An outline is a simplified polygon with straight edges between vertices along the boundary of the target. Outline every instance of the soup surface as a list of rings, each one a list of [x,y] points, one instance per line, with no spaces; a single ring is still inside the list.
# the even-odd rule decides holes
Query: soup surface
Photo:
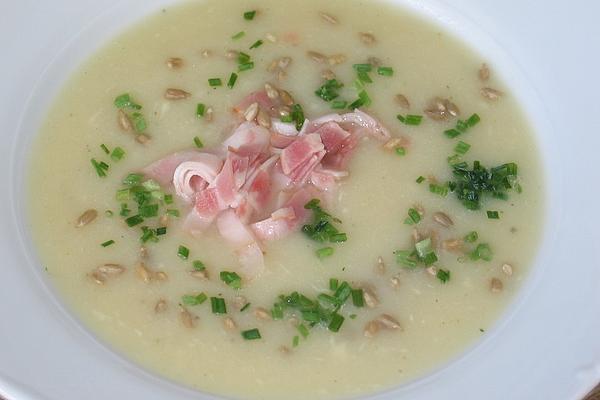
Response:
[[[451,359],[483,335],[503,311],[527,274],[541,231],[542,177],[533,136],[520,108],[491,65],[439,28],[401,9],[383,3],[340,0],[321,2],[207,0],[160,10],[107,44],[76,71],[56,100],[32,149],[29,180],[31,228],[47,273],[71,308],[96,334],[125,355],[151,370],[202,391],[236,397],[270,399],[336,398],[371,393],[414,379]],[[130,227],[132,217],[141,212],[124,178],[177,151],[205,146],[197,151],[221,145],[242,119],[231,109],[250,93],[262,89],[267,82],[290,93],[310,121],[325,114],[350,112],[350,103],[378,118],[397,141],[366,138],[358,143],[344,169],[350,174],[336,182],[335,198],[320,205],[340,220],[329,222],[347,237],[322,244],[298,229],[283,239],[261,242],[265,269],[252,279],[240,272],[240,258],[213,224],[200,235],[191,236],[182,225],[190,206],[177,197],[170,183],[158,189],[148,182],[149,204],[159,204],[158,214]],[[476,175],[488,183],[491,175],[471,173],[474,160],[496,171],[502,182],[492,190],[468,192],[481,195],[481,200],[459,200],[460,189],[477,187]],[[328,312],[311,327],[312,315],[292,306],[281,307],[280,295],[302,294]],[[334,318],[322,293],[335,298],[344,282],[355,291],[337,306]],[[232,71],[238,75],[234,85],[229,85]],[[320,95],[314,93],[330,79]]]

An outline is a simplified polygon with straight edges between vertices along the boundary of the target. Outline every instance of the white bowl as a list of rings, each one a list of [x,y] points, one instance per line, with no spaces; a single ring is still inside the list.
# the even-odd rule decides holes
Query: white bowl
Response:
[[[472,45],[492,63],[521,102],[536,129],[546,171],[548,205],[543,242],[532,273],[508,311],[484,337],[461,356],[421,380],[369,397],[373,399],[560,399],[580,399],[600,378],[600,319],[596,316],[600,301],[600,269],[596,233],[600,220],[596,205],[598,169],[594,162],[600,143],[600,53],[600,25],[595,22],[600,12],[600,3],[583,0],[565,2],[557,0],[510,1],[454,0],[451,4],[434,0],[398,0],[394,1],[430,17]],[[173,1],[169,0],[55,0],[51,1],[25,0],[4,4],[0,28],[2,90],[0,94],[0,132],[4,145],[0,147],[0,181],[6,189],[0,199],[0,254],[3,263],[0,294],[0,394],[12,400],[47,399],[207,399],[211,398],[154,376],[121,357],[99,341],[68,312],[44,276],[29,236],[24,209],[24,164],[29,143],[35,135],[49,103],[71,71],[111,36],[143,15]]]

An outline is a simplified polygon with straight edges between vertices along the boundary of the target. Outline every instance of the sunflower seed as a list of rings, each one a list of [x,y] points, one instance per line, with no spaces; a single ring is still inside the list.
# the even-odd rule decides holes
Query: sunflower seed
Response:
[[[363,298],[366,305],[370,308],[375,308],[379,303],[379,302],[375,294],[371,288],[367,287],[362,287],[363,293]]]
[[[404,142],[403,138],[396,137],[388,140],[383,146],[384,149],[392,151],[396,149],[398,147],[402,146],[403,142]]]
[[[285,70],[290,64],[292,60],[291,57],[286,57],[288,56],[280,58],[277,62],[277,65],[280,69]]]
[[[491,292],[496,293],[498,293],[502,291],[503,289],[503,284],[501,280],[497,278],[492,278],[490,282],[490,288]]]
[[[257,102],[253,102],[255,103],[250,104],[244,113],[244,117],[248,122],[253,121],[256,117],[258,113],[259,107]]]
[[[123,110],[119,109],[118,112],[118,117],[117,119],[119,127],[124,131],[128,132],[132,130],[133,126],[131,121],[129,117]]]
[[[138,143],[142,144],[146,144],[150,141],[150,137],[148,135],[144,134],[138,134],[140,135],[136,135],[135,139]]]
[[[161,313],[167,310],[167,304],[166,300],[162,299],[159,299],[155,305],[154,310],[157,313]]]
[[[169,220],[169,216],[166,214],[164,214],[159,217],[159,222],[162,227],[166,227],[168,224]]]
[[[333,65],[338,65],[344,63],[347,59],[347,57],[343,54],[336,54],[328,57],[328,61],[330,65],[335,66]]]
[[[464,244],[464,243],[463,239],[447,239],[442,242],[442,246],[445,250],[452,251],[456,251],[461,250]]]
[[[178,100],[185,99],[191,96],[191,94],[183,90],[174,88],[168,88],[165,92],[164,97],[167,99],[174,100]]]
[[[398,275],[397,275],[390,278],[390,282],[393,288],[396,289],[400,287],[401,283],[401,281]]]
[[[271,33],[267,33],[265,36],[265,37],[268,41],[272,43],[276,43],[277,41],[276,37],[272,34]]]
[[[211,57],[212,53],[210,50],[206,49],[205,49],[201,51],[201,56],[205,58]]]
[[[180,305],[180,318],[181,322],[186,328],[190,328],[190,329],[194,327],[194,319],[189,311],[184,307]]]
[[[430,267],[425,268],[425,270],[428,274],[432,276],[436,276],[438,271],[436,267],[432,266],[428,266]]]
[[[370,33],[364,32],[360,32],[359,35],[360,40],[366,45],[373,45],[376,41],[376,39],[374,35]]]
[[[105,275],[118,275],[124,272],[126,268],[118,264],[114,264],[108,263],[97,267],[97,271]]]
[[[454,103],[449,101],[450,100],[445,100],[444,105],[446,107],[446,111],[452,116],[455,117],[459,115],[460,113],[460,111],[458,107]]]
[[[397,94],[395,97],[395,99],[396,103],[400,105],[401,107],[405,109],[409,109],[410,108],[410,104],[408,100],[405,96],[401,94]]]
[[[327,59],[328,58],[324,55],[320,53],[313,51],[307,51],[307,56],[317,63],[324,63]]]
[[[283,104],[287,106],[291,106],[294,104],[294,100],[290,93],[285,90],[281,90],[280,88],[279,93],[279,95],[281,99]]]
[[[204,280],[208,280],[209,278],[208,272],[207,272],[206,269],[198,271],[197,270],[189,271],[190,276],[191,276],[197,279]]]
[[[233,60],[238,58],[239,54],[239,52],[234,50],[228,50],[225,54],[225,58],[230,59],[228,60]]]
[[[166,65],[171,69],[177,69],[182,67],[183,65],[183,59],[177,57],[173,57],[168,59],[167,58]]]
[[[385,274],[386,270],[386,266],[382,257],[380,256],[378,256],[376,265],[375,270],[378,274],[382,275]]]
[[[388,314],[381,314],[376,320],[383,328],[388,329],[401,329],[401,326],[399,322]]]
[[[480,90],[480,94],[485,98],[492,101],[498,100],[503,94],[504,93],[500,91],[489,87],[485,87]]]
[[[162,271],[158,271],[154,273],[152,278],[158,281],[165,281],[168,279],[168,275],[164,272]]]
[[[225,328],[226,329],[231,331],[235,329],[237,326],[234,320],[230,317],[225,317],[223,320],[223,324]]]
[[[259,107],[258,112],[256,118],[257,123],[261,126],[267,129],[271,127],[271,119],[269,115],[263,108]]]
[[[291,353],[291,351],[289,347],[283,345],[278,348],[279,352],[285,355],[287,355]]]
[[[269,83],[265,83],[264,87],[267,95],[270,99],[275,99],[279,97],[279,93],[277,89],[272,85]]]
[[[286,117],[290,115],[291,109],[287,106],[282,106],[277,109],[277,112],[280,117]]]
[[[261,307],[258,307],[260,308],[255,309],[254,313],[255,317],[261,320],[269,320],[271,319],[271,315],[268,311]]]
[[[414,227],[411,233],[412,238],[414,243],[417,243],[422,240],[422,236],[419,231],[415,228]]]
[[[287,76],[287,72],[283,70],[280,70],[277,75],[278,80],[279,82],[283,82],[286,78]]]
[[[486,81],[489,79],[490,75],[490,71],[488,65],[485,63],[483,63],[478,72],[479,79],[482,81]]]
[[[510,264],[506,263],[502,265],[502,271],[508,276],[512,276],[513,272],[513,268]]]
[[[76,223],[76,227],[82,227],[89,224],[90,223],[96,219],[97,215],[98,215],[97,210],[93,209],[88,209],[77,219]]]
[[[152,276],[149,269],[146,267],[144,263],[140,262],[141,263],[138,263],[135,269],[137,275],[144,283],[148,283],[152,280]]]
[[[144,246],[141,246],[139,251],[139,255],[141,259],[146,259],[149,257],[149,253],[148,249]]]
[[[326,69],[322,71],[321,76],[323,78],[328,80],[335,79],[336,77],[335,73],[331,70],[330,69]]]
[[[331,24],[337,24],[338,22],[337,18],[329,14],[324,12],[319,12],[320,15],[323,20]]]
[[[445,227],[449,227],[453,225],[453,222],[451,218],[446,214],[442,212],[437,212],[433,214],[433,217],[434,221],[441,225]]]
[[[104,285],[106,281],[106,275],[98,271],[94,271],[90,273],[89,276],[96,284],[100,285]]]
[[[366,324],[363,332],[365,337],[373,337],[379,332],[380,328],[381,328],[379,323],[374,320],[373,320],[371,321],[370,321]]]
[[[213,118],[213,116],[214,112],[212,107],[208,107],[205,112],[205,116],[204,117],[205,121],[210,122],[212,122]]]
[[[233,307],[239,310],[247,304],[247,299],[243,296],[235,296],[232,303]]]

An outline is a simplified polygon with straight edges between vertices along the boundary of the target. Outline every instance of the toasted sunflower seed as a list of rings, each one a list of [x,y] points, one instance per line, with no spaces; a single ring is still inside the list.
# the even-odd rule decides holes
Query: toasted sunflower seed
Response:
[[[190,276],[191,276],[197,279],[204,280],[208,280],[209,278],[208,272],[207,272],[206,269],[198,271],[197,270],[189,271]]]
[[[281,99],[283,104],[287,106],[291,106],[294,104],[294,100],[290,93],[285,90],[281,90],[280,88],[279,93],[279,95]]]
[[[271,318],[271,316],[269,312],[263,308],[261,307],[257,308],[256,308],[254,312],[255,317],[261,320],[270,320]]]
[[[432,276],[436,276],[438,271],[436,267],[432,266],[428,266],[430,267],[425,268],[425,270],[428,274]]]
[[[150,141],[150,137],[148,135],[144,134],[138,134],[140,135],[136,135],[135,139],[138,143],[142,144],[146,144]]]
[[[268,41],[272,43],[276,43],[277,41],[276,37],[272,34],[271,33],[267,33],[265,36],[265,37]]]
[[[399,322],[388,314],[381,314],[376,320],[383,328],[388,329],[401,329],[401,326]]]
[[[139,250],[139,253],[140,259],[147,259],[149,256],[149,252],[146,246],[141,246]]]
[[[489,79],[490,75],[490,71],[488,65],[485,63],[483,63],[478,72],[478,76],[481,81],[486,81]]]
[[[154,273],[153,274],[153,279],[157,280],[158,281],[166,281],[168,278],[168,274],[163,271],[158,271]]]
[[[157,313],[161,313],[167,310],[167,304],[166,300],[162,299],[159,299],[155,305],[154,310]]]
[[[258,112],[256,118],[257,123],[261,126],[267,129],[271,127],[271,119],[269,115],[263,108],[259,107]]]
[[[90,223],[95,220],[98,214],[97,210],[93,209],[89,209],[84,212],[84,213],[80,215],[76,222],[76,227],[82,227],[89,224]]]
[[[104,285],[106,281],[107,278],[106,275],[98,271],[92,271],[89,275],[89,276],[96,284],[100,285]]]
[[[190,328],[190,329],[194,327],[194,319],[189,311],[184,307],[180,305],[180,319],[185,328]]]
[[[396,103],[400,105],[401,107],[405,109],[409,109],[410,108],[410,104],[408,100],[405,96],[401,94],[397,94],[395,97],[395,99]]]
[[[283,82],[286,78],[287,76],[287,72],[283,70],[280,70],[277,75],[278,80],[279,82]]]
[[[267,95],[270,99],[275,99],[279,97],[279,93],[277,89],[272,85],[269,83],[265,83],[264,87]]]
[[[335,79],[336,77],[335,73],[331,70],[330,69],[326,69],[322,71],[321,76],[323,78],[328,80]]]
[[[508,276],[512,276],[513,272],[513,268],[510,264],[506,263],[502,265],[502,271]]]
[[[397,137],[388,140],[383,146],[384,149],[392,151],[396,149],[398,147],[402,146],[404,142],[403,138]]]
[[[449,227],[453,225],[453,222],[451,218],[446,214],[442,212],[437,212],[433,214],[433,217],[434,221],[441,225],[445,227]]]
[[[447,239],[442,242],[442,246],[445,250],[452,251],[457,251],[461,250],[464,244],[464,243],[463,239]]]
[[[363,293],[363,298],[366,305],[370,308],[375,308],[379,303],[379,302],[374,292],[371,288],[367,287],[362,287]]]
[[[492,101],[498,100],[503,94],[504,93],[500,91],[489,87],[485,87],[480,90],[481,95],[485,98]]]
[[[360,32],[359,35],[360,40],[366,45],[373,45],[376,41],[376,39],[374,35],[370,33],[366,32]]]
[[[206,49],[202,50],[201,53],[202,57],[207,58],[211,56],[212,54],[212,52],[210,50]]]
[[[414,243],[417,243],[422,240],[422,236],[419,231],[415,228],[414,227],[411,233],[412,238]]]
[[[247,299],[243,296],[235,296],[232,303],[233,307],[239,310],[247,304]]]
[[[125,271],[124,267],[118,264],[107,263],[100,266],[98,266],[96,270],[101,273],[107,275],[117,275],[121,274]]]
[[[497,278],[492,278],[490,282],[490,288],[491,292],[496,293],[498,293],[502,291],[503,289],[503,284],[501,280]]]
[[[138,263],[135,270],[138,277],[145,283],[149,283],[152,279],[152,275],[150,271],[145,265],[145,264],[141,262],[139,263]]]
[[[205,116],[204,117],[205,121],[210,122],[212,122],[213,118],[214,111],[212,107],[208,107],[205,112]]]
[[[277,65],[280,69],[285,70],[290,64],[292,60],[291,57],[286,57],[288,56],[280,58],[277,62]]]
[[[307,51],[307,56],[317,63],[324,63],[327,59],[328,58],[324,55],[320,53],[313,51]]]
[[[178,100],[185,99],[191,96],[191,94],[183,90],[174,88],[168,88],[165,92],[164,97],[167,99],[174,100]]]
[[[290,347],[283,345],[278,348],[279,352],[285,355],[287,355],[291,353]]]
[[[328,57],[328,61],[331,66],[336,65],[344,63],[347,59],[347,57],[343,54],[335,54]]]
[[[400,287],[401,283],[401,281],[398,275],[397,275],[390,278],[390,282],[393,288],[396,289]]]
[[[235,329],[236,329],[237,326],[234,320],[230,317],[225,317],[223,320],[223,324],[225,328],[226,329],[231,331]]]
[[[253,121],[256,117],[258,113],[259,107],[257,102],[253,102],[255,103],[250,104],[244,113],[244,117],[248,122]]]
[[[173,57],[168,59],[167,58],[166,64],[168,68],[173,69],[177,69],[182,67],[183,65],[183,59],[182,59],[178,57]]]
[[[382,275],[385,274],[386,270],[386,266],[382,257],[380,256],[378,256],[376,265],[375,270],[378,274]]]
[[[118,116],[117,121],[120,128],[124,131],[128,132],[132,130],[133,126],[131,121],[129,117],[123,110],[119,109],[118,112]]]
[[[331,24],[337,24],[338,22],[337,18],[329,14],[324,12],[319,12],[320,15],[323,20]]]

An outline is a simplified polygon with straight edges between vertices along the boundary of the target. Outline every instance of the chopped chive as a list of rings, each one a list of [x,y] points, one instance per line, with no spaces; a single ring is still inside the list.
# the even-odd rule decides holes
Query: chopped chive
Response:
[[[115,241],[111,239],[111,240],[106,241],[102,243],[101,244],[102,247],[107,247],[115,243]]]
[[[192,263],[194,270],[199,271],[205,270],[206,268],[203,262],[198,260],[194,260]]]
[[[405,116],[403,116],[400,114],[398,114],[397,117],[398,120],[406,125],[408,125],[417,126],[421,124],[423,116],[421,115],[415,115],[409,114]]]
[[[205,114],[206,108],[205,104],[201,103],[198,103],[196,109],[196,116],[199,118],[203,117]]]
[[[252,340],[261,339],[261,336],[259,330],[256,328],[252,328],[254,329],[246,330],[241,332],[242,337],[246,340]]]
[[[187,260],[189,256],[189,249],[186,247],[182,245],[179,245],[177,253],[178,257],[179,257],[184,260]]]
[[[247,63],[242,63],[238,65],[238,72],[240,72],[252,69],[254,68],[254,62],[245,62]]]
[[[244,312],[247,308],[248,309],[251,304],[251,302],[250,304],[249,302],[245,304],[240,310],[240,312]]]
[[[261,41],[260,39],[255,42],[248,48],[253,49],[260,47],[263,43],[264,43],[262,39]]]
[[[329,288],[332,292],[333,291],[337,290],[339,283],[338,279],[334,278],[330,278],[329,283]]]
[[[469,255],[472,260],[477,260],[481,259],[485,261],[491,261],[493,256],[492,250],[491,250],[490,246],[486,243],[480,243]]]
[[[152,204],[148,205],[144,205],[139,207],[138,209],[139,215],[145,218],[150,218],[155,217],[158,215],[158,211],[159,207],[158,204]]]
[[[160,184],[154,180],[152,179],[148,179],[142,183],[142,185],[145,189],[149,191],[153,191],[160,190]]]
[[[433,252],[428,252],[423,259],[423,263],[427,266],[429,266],[435,263],[438,259],[437,255]]]
[[[167,209],[166,212],[167,215],[175,217],[179,217],[180,215],[179,210],[175,209]]]
[[[357,72],[370,72],[372,69],[372,65],[370,64],[354,64],[353,67]]]
[[[92,157],[91,162],[91,163],[99,177],[105,177],[107,176],[106,171],[107,171],[109,167],[107,164],[103,162],[99,162],[93,158]]]
[[[128,216],[131,210],[129,210],[126,203],[121,203],[121,207],[119,215],[124,217]]]
[[[231,90],[234,86],[237,80],[238,76],[235,72],[232,72],[228,80],[227,85]]]
[[[474,113],[466,120],[466,124],[470,127],[472,127],[476,125],[476,124],[480,122],[480,118],[478,114]]]
[[[351,294],[353,305],[356,307],[363,307],[364,303],[363,290],[359,288],[360,289],[352,289]]]
[[[122,148],[117,146],[117,147],[114,148],[110,156],[114,161],[119,161],[124,157],[125,153],[125,152]]]
[[[444,130],[444,134],[449,138],[454,138],[460,135],[461,133],[459,130],[455,129],[450,129],[445,131]]]
[[[296,334],[293,338],[292,342],[292,346],[295,347],[297,347],[299,343],[299,336],[297,335]]]
[[[464,237],[464,241],[470,243],[477,241],[478,237],[478,233],[475,231],[471,231]]]
[[[128,217],[125,221],[128,226],[131,227],[135,226],[143,222],[145,220],[139,215],[133,215],[135,216]]]
[[[471,145],[465,142],[461,141],[459,141],[456,145],[454,149],[455,152],[461,155],[462,155],[466,154],[469,150],[471,146]]]
[[[417,261],[413,255],[413,252],[409,250],[398,250],[393,253],[396,255],[396,262],[401,265],[408,268],[415,268],[417,265]]]
[[[358,316],[355,314],[350,314],[349,317],[350,319],[354,319]]]
[[[142,237],[141,235],[140,240],[143,244],[149,241],[156,242],[158,241],[158,237],[156,236],[155,231],[151,229],[146,226],[142,226]]]
[[[488,219],[498,219],[500,218],[499,213],[498,211],[493,211],[489,210],[486,212],[487,214]]]
[[[339,314],[334,312],[331,316],[331,318],[330,322],[327,329],[333,332],[338,332],[344,321],[344,317]]]
[[[121,189],[116,192],[116,200],[120,202],[127,201],[130,199],[130,189]]]
[[[227,313],[225,301],[223,298],[213,297],[210,298],[211,301],[211,305],[212,311],[214,314],[225,314]]]
[[[131,114],[131,118],[133,123],[134,129],[136,132],[141,133],[145,131],[147,127],[147,125],[146,121],[144,117],[141,113],[137,112],[135,112]]]
[[[431,193],[437,194],[443,197],[447,196],[448,192],[448,187],[446,186],[441,185],[432,183],[429,184],[429,189]]]
[[[344,85],[335,79],[329,79],[320,87],[314,93],[323,100],[328,102],[333,100],[339,96],[338,90],[344,86]]]
[[[449,270],[440,269],[437,271],[436,276],[442,283],[445,283],[450,280],[450,276],[451,274]]]
[[[293,104],[292,107],[290,114],[291,117],[293,122],[295,122],[296,128],[299,132],[300,131],[305,121],[305,117],[302,106],[299,104]]]
[[[340,284],[338,288],[335,292],[333,296],[335,297],[339,304],[343,304],[351,294],[352,289],[348,283],[344,281]]]
[[[237,273],[233,272],[225,271],[221,271],[220,274],[220,278],[223,282],[229,286],[234,289],[240,289],[242,285],[242,281],[240,276]]]
[[[193,139],[194,143],[197,148],[202,148],[204,147],[203,143],[199,137],[197,136],[196,135]]]
[[[459,154],[455,154],[453,155],[448,157],[447,160],[449,165],[454,166],[460,164],[462,161],[461,155]]]
[[[334,251],[335,250],[331,247],[326,247],[316,250],[316,254],[319,259],[323,259],[332,255],[333,255]]]
[[[234,41],[235,40],[242,38],[245,34],[245,32],[243,31],[241,31],[237,33],[231,37]]]
[[[400,146],[395,148],[395,153],[400,156],[405,156],[406,154],[406,149],[404,147]]]
[[[250,55],[240,51],[238,54],[238,60],[237,58],[238,64],[243,64],[251,61],[251,59]]]
[[[305,338],[309,335],[309,331],[307,327],[303,324],[299,324],[297,327],[297,329],[302,336],[304,338]]]
[[[347,240],[347,234],[342,232],[343,233],[335,233],[330,235],[329,240],[331,242],[335,243],[339,243],[346,242]]]
[[[334,100],[333,102],[332,100],[331,107],[333,109],[344,109],[346,108],[348,103],[347,101],[339,100]]]
[[[318,311],[308,309],[310,310],[303,310],[301,311],[302,317],[303,320],[309,323],[315,323],[319,322],[321,318]]]
[[[113,211],[109,210],[107,210],[106,209],[105,214],[108,217],[112,217],[114,215]]]
[[[174,202],[172,194],[165,194],[163,198],[165,204],[172,204]]]
[[[360,100],[361,100],[363,105],[368,107],[371,103],[371,100],[368,94],[365,90],[361,90],[358,95]]]
[[[425,181],[425,177],[421,176],[420,176],[416,179],[416,183],[420,184],[421,183]]]
[[[257,11],[255,10],[251,10],[253,11],[248,11],[243,14],[244,19],[249,21],[254,19],[255,16]]]
[[[371,83],[373,82],[367,72],[363,71],[357,71],[357,75],[360,82],[365,83]]]
[[[208,298],[206,294],[205,293],[201,293],[197,295],[186,295],[182,296],[182,303],[186,305],[191,306],[199,305],[205,302]]]
[[[222,80],[219,78],[209,78],[208,80],[209,86],[214,87],[222,86]]]
[[[392,76],[394,72],[392,67],[388,67],[380,66],[382,67],[378,67],[377,72],[379,75],[386,76]]]
[[[167,233],[167,227],[159,227],[157,228],[156,229],[156,234],[157,236],[164,235]]]
[[[417,210],[411,207],[408,211],[408,216],[405,220],[404,223],[408,225],[411,225],[419,223],[421,219],[421,216]]]
[[[100,146],[103,151],[107,154],[111,153],[110,152],[110,151],[106,145],[105,144],[101,144]]]
[[[427,238],[415,243],[415,249],[417,253],[417,254],[421,259],[427,257],[425,256],[431,252],[432,252],[432,243],[431,238]]]
[[[132,99],[130,95],[131,94],[126,93],[120,95],[115,98],[114,103],[115,106],[120,109],[123,108],[129,108],[137,110],[141,109],[143,107],[140,105],[135,103]]]
[[[273,320],[281,320],[283,317],[283,308],[281,304],[277,303],[278,304],[274,304],[273,309],[272,307],[271,313]]]
[[[143,179],[144,176],[142,174],[130,173],[123,179],[122,183],[125,185],[130,186],[134,186],[140,184]]]

